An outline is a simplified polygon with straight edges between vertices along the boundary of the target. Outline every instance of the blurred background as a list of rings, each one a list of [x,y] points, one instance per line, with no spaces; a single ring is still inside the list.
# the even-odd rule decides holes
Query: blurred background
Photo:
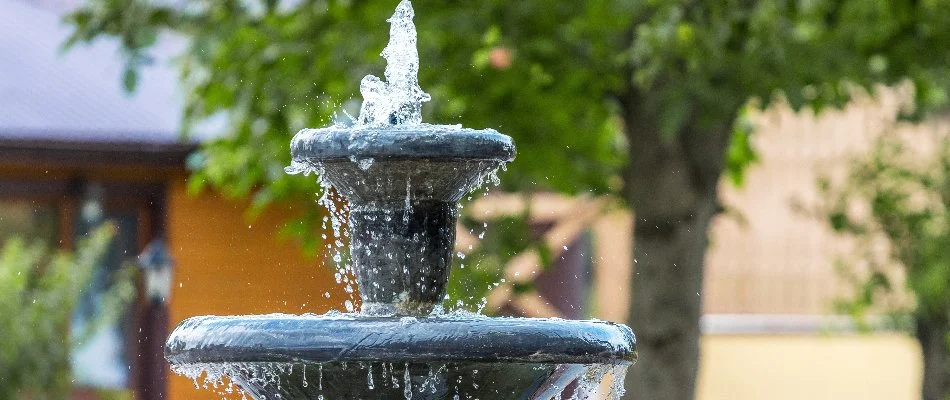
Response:
[[[627,399],[947,399],[950,392],[950,120],[948,116],[950,3],[943,1],[624,1],[620,0],[447,2],[415,0],[423,88],[434,97],[424,108],[425,121],[496,129],[513,137],[520,151],[499,184],[463,200],[456,263],[445,307],[499,315],[601,319],[628,323],[637,334],[641,360],[627,374]],[[291,136],[300,129],[347,122],[359,112],[358,84],[365,74],[380,74],[394,0],[0,0],[0,399],[191,399],[242,398],[223,387],[205,388],[170,371],[162,356],[163,340],[178,322],[196,315],[341,312],[358,301],[329,255],[340,248],[317,201],[326,194],[315,179],[285,175]]]

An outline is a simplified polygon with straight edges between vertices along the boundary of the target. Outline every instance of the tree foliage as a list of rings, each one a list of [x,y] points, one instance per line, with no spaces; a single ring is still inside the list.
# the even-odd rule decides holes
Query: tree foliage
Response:
[[[624,162],[623,126],[649,122],[624,120],[616,100],[633,91],[647,92],[662,136],[677,135],[685,125],[711,126],[726,118],[728,124],[751,98],[762,108],[781,95],[796,109],[807,105],[816,109],[847,103],[854,85],[872,90],[877,83],[915,82],[918,111],[946,104],[947,55],[932,50],[949,42],[946,27],[950,20],[943,1],[738,1],[706,2],[593,0],[584,2],[494,1],[451,3],[417,0],[423,84],[435,97],[426,110],[427,121],[496,128],[513,136],[522,150],[504,182],[508,189],[611,192],[620,189],[615,180]],[[281,167],[289,163],[288,140],[300,128],[326,125],[344,109],[356,113],[352,103],[362,76],[382,70],[379,54],[387,39],[385,21],[395,5],[388,2],[314,0],[292,1],[196,1],[180,8],[150,0],[92,0],[68,18],[76,29],[69,44],[110,36],[121,40],[127,65],[123,80],[128,88],[134,88],[140,67],[153,61],[148,51],[165,31],[188,38],[189,48],[177,61],[186,93],[184,129],[188,130],[207,118],[224,115],[230,120],[228,135],[207,144],[192,161],[195,188],[209,185],[236,196],[253,195],[256,207],[287,199],[312,198],[321,191],[314,183],[285,176]],[[755,158],[747,140],[737,140],[729,153],[729,170],[739,171]],[[740,139],[750,131],[739,129]]]
[[[69,325],[72,313],[111,242],[114,230],[110,225],[91,234],[80,243],[75,253],[51,253],[42,243],[30,244],[19,238],[10,238],[0,250],[0,324],[3,328],[3,339],[0,343],[0,399],[66,399],[71,389],[70,354],[73,345]],[[74,336],[80,340],[86,338],[105,323],[121,314],[124,307],[135,295],[135,287],[130,275],[133,270],[127,269],[116,277],[108,295],[104,296],[98,320],[86,326],[85,331]]]
[[[942,138],[931,152],[913,148],[906,138],[886,136],[877,141],[869,157],[855,161],[846,180],[835,183],[824,179],[820,186],[827,201],[825,208],[828,223],[835,232],[854,238],[858,256],[849,258],[867,265],[852,270],[867,270],[865,283],[848,309],[863,317],[870,306],[905,305],[896,311],[950,320],[950,234],[950,139]],[[891,297],[909,293],[915,298],[909,305]],[[903,267],[905,274],[895,277],[892,269],[896,266]]]
[[[869,156],[855,161],[846,180],[839,182],[823,181],[821,187],[826,201],[822,208],[829,224],[835,232],[853,239],[855,248],[843,262],[859,286],[853,298],[841,303],[842,309],[863,320],[872,312],[889,312],[901,321],[909,318],[914,324],[897,324],[920,336],[930,334],[922,330],[931,329],[939,334],[934,342],[921,340],[925,359],[933,359],[938,364],[935,381],[940,382],[925,399],[950,397],[950,250],[950,137],[943,135],[939,138],[927,137],[906,138],[886,136],[878,140]],[[921,139],[928,144],[933,140],[935,145],[911,145]],[[925,382],[925,393],[928,393],[929,382]],[[912,301],[902,300],[909,295]]]

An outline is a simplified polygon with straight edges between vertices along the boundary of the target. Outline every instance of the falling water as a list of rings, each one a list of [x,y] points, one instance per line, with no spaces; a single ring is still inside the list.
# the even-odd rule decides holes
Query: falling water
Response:
[[[173,371],[192,380],[196,388],[213,391],[225,398],[236,392],[258,399],[266,399],[264,392],[270,389],[280,394],[281,377],[288,378],[299,377],[306,382],[306,364],[300,364],[295,369],[294,364],[270,363],[233,363],[228,365],[214,364],[195,364],[184,366],[173,366]],[[532,400],[562,399],[567,400],[618,400],[624,393],[622,381],[627,365],[594,364],[590,365],[566,365],[565,371],[571,371],[567,379],[553,379],[534,396]],[[365,371],[366,386],[370,391],[382,388],[400,389],[406,400],[417,398],[427,399],[436,394],[439,387],[445,387],[445,375],[453,368],[445,364],[430,368],[421,381],[415,381],[408,362],[399,368],[390,363],[363,363],[358,370]],[[475,380],[468,382],[460,374],[451,390],[454,398],[468,398],[466,387],[478,389],[479,385]],[[323,364],[317,364],[320,370],[319,389],[323,393],[322,373]],[[383,379],[374,380],[374,368],[382,374]],[[401,374],[401,380],[395,377]],[[606,380],[609,384],[603,385]]]
[[[377,129],[418,128],[437,128],[448,133],[464,130],[461,125],[442,125],[436,126],[422,123],[421,108],[423,102],[427,102],[432,98],[420,87],[418,77],[420,61],[417,46],[417,31],[413,21],[415,14],[412,4],[409,0],[401,0],[392,17],[387,20],[390,24],[390,41],[380,55],[388,62],[384,73],[385,81],[373,75],[364,76],[360,86],[363,103],[355,126],[345,127],[354,134],[373,135]],[[324,193],[317,203],[328,211],[328,217],[323,218],[323,232],[332,232],[332,239],[324,235],[326,249],[336,269],[335,277],[338,283],[343,285],[348,297],[344,302],[346,312],[358,311],[354,304],[357,300],[354,284],[355,273],[348,259],[344,239],[350,237],[347,228],[347,219],[349,212],[346,201],[333,189],[333,185],[325,179],[323,166],[295,159],[285,170],[289,174],[316,175]],[[498,169],[506,169],[505,162],[500,162],[497,167],[482,175],[473,186],[481,187],[488,183],[496,187],[500,182],[497,175]],[[361,170],[367,171],[374,166],[375,159],[351,156],[350,160],[358,165]],[[411,178],[407,182],[403,219],[406,223],[411,209]],[[304,129],[299,135],[310,133],[320,135],[321,129]],[[484,231],[477,238],[483,239]]]

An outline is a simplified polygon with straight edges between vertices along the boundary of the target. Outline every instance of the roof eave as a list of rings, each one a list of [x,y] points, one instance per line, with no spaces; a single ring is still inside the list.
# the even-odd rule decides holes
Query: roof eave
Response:
[[[187,156],[197,149],[197,144],[180,143],[97,141],[70,141],[19,139],[0,139],[0,164],[29,165],[52,165],[64,167],[79,167],[120,165],[125,166],[133,165],[140,166],[171,167],[184,169]]]

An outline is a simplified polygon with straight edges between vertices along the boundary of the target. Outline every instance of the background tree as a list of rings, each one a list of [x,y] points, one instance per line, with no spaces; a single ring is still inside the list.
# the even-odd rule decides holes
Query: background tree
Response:
[[[929,144],[934,138],[933,146],[909,146],[908,138],[886,136],[878,140],[868,158],[856,160],[846,180],[833,183],[826,180],[821,185],[825,201],[821,208],[826,220],[836,232],[853,240],[855,249],[842,261],[860,287],[853,298],[841,303],[842,309],[861,319],[873,312],[887,312],[896,318],[897,325],[913,333],[921,346],[924,359],[923,399],[928,400],[945,400],[950,398],[950,139],[944,132],[941,137],[911,138]],[[912,301],[903,301],[908,293],[912,295]],[[912,324],[900,323],[910,317]]]
[[[522,152],[502,182],[507,190],[613,193],[626,200],[636,213],[634,247],[636,268],[630,322],[638,334],[641,363],[628,374],[628,393],[648,399],[693,399],[697,368],[703,270],[709,223],[720,210],[717,188],[723,170],[740,183],[743,169],[754,156],[740,118],[747,107],[765,107],[780,97],[797,109],[808,105],[816,110],[846,104],[853,90],[910,80],[916,88],[917,114],[946,103],[948,53],[941,51],[950,41],[950,1],[817,0],[635,1],[628,0],[546,1],[541,0],[457,2],[416,0],[423,83],[434,99],[425,110],[427,121],[496,128],[514,137]],[[179,8],[145,0],[92,0],[68,19],[76,28],[71,44],[104,36],[120,39],[129,66],[123,79],[129,89],[135,87],[137,69],[150,61],[147,50],[164,31],[183,36],[191,43],[178,62],[187,94],[184,128],[223,112],[232,122],[228,136],[206,143],[192,162],[194,187],[210,186],[235,196],[251,196],[257,209],[279,200],[302,200],[311,214],[290,226],[315,249],[319,213],[309,206],[320,191],[313,181],[285,176],[281,168],[289,163],[288,141],[299,128],[326,125],[340,105],[355,115],[357,101],[350,101],[362,76],[383,70],[379,53],[386,41],[385,20],[398,2],[345,0],[255,1],[232,0],[198,1]]]
[[[105,324],[119,316],[136,293],[131,269],[127,268],[117,275],[100,305],[102,312],[81,332],[70,336],[70,321],[76,306],[112,240],[114,228],[108,225],[91,234],[79,244],[75,253],[51,253],[42,243],[28,244],[23,240],[15,237],[6,241],[0,250],[0,324],[3,328],[3,339],[0,343],[0,398],[16,400],[41,399],[67,399],[71,389],[70,355],[74,340],[84,340]]]

